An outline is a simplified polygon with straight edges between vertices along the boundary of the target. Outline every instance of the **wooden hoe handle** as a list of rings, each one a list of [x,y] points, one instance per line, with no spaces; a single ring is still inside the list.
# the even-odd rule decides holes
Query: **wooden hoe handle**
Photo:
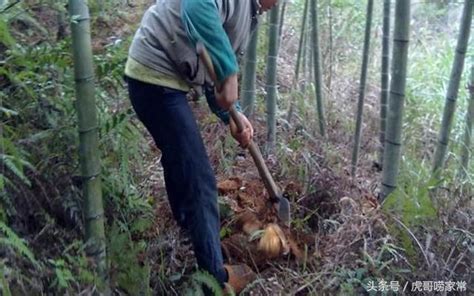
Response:
[[[267,190],[269,192],[270,196],[272,202],[278,202],[281,197],[281,193],[279,189],[273,179],[263,158],[260,150],[253,140],[251,140],[247,148],[251,155]],[[208,72],[208,73],[218,89],[219,87],[217,77],[210,57],[202,43],[198,43],[196,47],[197,51],[205,66]],[[232,105],[229,110],[231,118],[236,124],[239,132],[242,132],[244,130],[244,126],[236,109],[234,105]]]

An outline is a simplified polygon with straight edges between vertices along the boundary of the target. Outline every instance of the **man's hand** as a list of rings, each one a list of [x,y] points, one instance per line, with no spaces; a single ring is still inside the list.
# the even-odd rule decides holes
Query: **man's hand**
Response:
[[[253,127],[250,122],[245,115],[239,112],[238,112],[241,121],[244,127],[243,131],[239,133],[238,129],[236,124],[232,118],[230,120],[230,128],[232,136],[236,139],[243,148],[246,148],[250,142],[253,137],[254,132]]]
[[[238,99],[238,78],[237,73],[233,75],[228,77],[224,81],[220,87],[220,89],[216,89],[215,93],[217,102],[220,107],[225,110],[229,110],[230,106]]]

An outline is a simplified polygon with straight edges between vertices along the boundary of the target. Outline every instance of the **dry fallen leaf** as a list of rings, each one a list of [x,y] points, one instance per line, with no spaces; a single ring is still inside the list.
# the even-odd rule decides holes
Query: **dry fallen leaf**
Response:
[[[231,191],[233,191],[238,190],[241,186],[241,180],[237,178],[233,178],[235,179],[229,179],[222,181],[217,184],[217,188],[220,194],[225,194]]]
[[[253,213],[247,211],[241,214],[240,214],[238,218],[237,219],[237,224],[241,227],[242,231],[248,235],[252,235],[254,232],[259,230],[263,228],[262,224]]]

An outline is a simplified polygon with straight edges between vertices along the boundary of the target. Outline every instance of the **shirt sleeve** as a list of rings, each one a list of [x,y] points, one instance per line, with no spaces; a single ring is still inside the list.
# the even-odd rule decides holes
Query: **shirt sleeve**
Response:
[[[223,27],[217,6],[214,0],[182,0],[181,13],[181,17],[188,36],[194,47],[198,41],[202,42],[211,57],[218,80],[221,82],[230,76],[238,72],[238,65],[236,56],[234,52],[230,41]]]
[[[205,85],[204,89],[207,102],[211,111],[218,117],[226,124],[229,124],[230,118],[230,112],[221,108],[217,103],[217,102],[214,91],[214,87],[210,85]],[[235,107],[238,112],[242,112],[239,100],[237,100],[234,104]]]

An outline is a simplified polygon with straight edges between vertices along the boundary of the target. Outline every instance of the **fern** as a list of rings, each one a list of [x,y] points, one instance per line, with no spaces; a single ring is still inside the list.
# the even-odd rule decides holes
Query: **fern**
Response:
[[[208,273],[204,271],[196,271],[191,277],[191,283],[192,287],[186,291],[186,295],[204,295],[203,286],[207,286],[213,293],[213,295],[220,296],[224,295],[224,292],[217,280],[213,276]]]
[[[0,277],[0,294],[6,296],[10,296],[12,295],[9,287],[9,284],[6,277],[7,274],[5,270],[5,267],[2,263],[0,266],[0,272],[1,270]]]
[[[24,175],[22,166],[18,165],[18,162],[15,163],[13,157],[9,155],[4,155],[4,153],[1,157],[2,162],[5,166],[7,168],[15,175],[24,183],[29,186],[31,186],[31,183],[28,178]]]
[[[0,173],[0,191],[2,191],[2,193],[5,187],[5,177],[4,175]]]
[[[0,220],[0,233],[2,233],[4,237],[0,237],[0,246],[5,246],[10,247],[15,250],[21,255],[29,260],[35,267],[39,267],[39,263],[34,257],[33,253],[30,250],[25,243],[23,239],[19,238],[15,232],[3,222]]]
[[[11,140],[6,137],[2,138],[0,143],[4,150],[0,155],[0,162],[4,167],[8,169],[25,184],[28,186],[32,186],[30,180],[25,176],[24,171],[25,167],[29,169],[34,171],[35,169],[33,165],[25,159],[27,154],[19,148],[15,146]],[[5,180],[7,178],[4,176]]]
[[[7,22],[3,19],[1,20],[0,21],[0,43],[4,44],[5,46],[9,47],[15,44],[15,40],[14,39],[11,35],[9,31]]]
[[[128,295],[139,295],[143,294],[148,295],[149,283],[145,281],[150,278],[150,267],[147,265],[143,266],[138,258],[141,253],[145,252],[146,244],[143,240],[138,242],[131,240],[131,234],[122,230],[128,228],[128,224],[124,225],[119,221],[115,221],[109,232],[108,237],[109,240],[107,244],[109,247],[108,254],[111,264],[111,269],[115,270],[113,281],[116,281],[119,287],[127,291]]]

